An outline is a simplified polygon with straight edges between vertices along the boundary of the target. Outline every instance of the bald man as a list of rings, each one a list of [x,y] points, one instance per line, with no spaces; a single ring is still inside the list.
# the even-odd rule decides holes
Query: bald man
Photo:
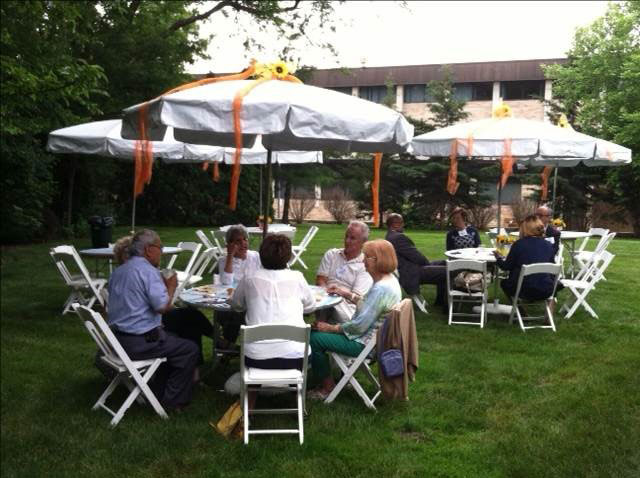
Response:
[[[551,209],[545,206],[542,206],[537,209],[535,213],[537,217],[541,220],[545,227],[545,239],[552,243],[554,252],[554,257],[557,253],[560,245],[561,235],[560,231],[559,231],[550,224],[551,219],[553,214]]]

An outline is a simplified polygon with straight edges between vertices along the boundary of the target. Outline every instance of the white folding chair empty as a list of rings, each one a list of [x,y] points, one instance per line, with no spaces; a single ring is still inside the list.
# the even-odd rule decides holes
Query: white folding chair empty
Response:
[[[194,242],[179,242],[176,246],[184,251],[190,251],[191,255],[188,260],[187,264],[183,270],[176,270],[178,277],[178,282],[184,281],[196,262],[199,253],[203,246],[204,245]],[[177,253],[171,257],[169,262],[166,267],[169,269],[172,269],[175,263],[177,257]]]
[[[201,230],[197,230],[196,234],[203,244],[206,249],[214,249],[214,257],[210,264],[208,272],[211,273],[216,269],[219,259],[223,251],[219,247],[215,245],[211,242],[206,234]]]
[[[523,333],[526,329],[539,328],[551,328],[554,332],[556,331],[551,304],[554,300],[554,296],[561,271],[561,266],[553,263],[539,263],[537,264],[523,265],[521,269],[517,284],[516,293],[512,300],[512,310],[508,321],[511,323],[516,315]],[[539,301],[524,300],[520,296],[522,285],[525,277],[535,274],[541,273],[550,274],[554,276],[554,280],[553,291],[549,297]],[[530,307],[536,304],[534,302],[544,302],[545,312],[541,315],[530,315],[524,316],[519,307],[525,304]],[[525,325],[525,321],[543,320],[547,320],[547,325]]]
[[[62,245],[51,249],[50,254],[54,261],[66,285],[72,290],[63,307],[63,315],[72,310],[72,304],[77,303],[91,307],[97,302],[104,307],[104,301],[101,295],[101,292],[107,283],[106,279],[102,279],[92,278],[88,270],[74,246],[70,245]],[[68,261],[73,268],[79,270],[78,274],[72,274],[66,261]]]
[[[216,258],[216,247],[213,248],[209,248],[200,254],[189,272],[186,273],[178,272],[177,276],[178,282],[178,286],[174,295],[174,302],[178,295],[184,288],[188,288],[201,281],[206,273],[210,263]]]
[[[575,255],[583,251],[587,250],[586,247],[589,242],[591,238],[600,237],[597,244],[595,250],[600,243],[605,237],[609,233],[609,229],[601,228],[590,228],[588,232],[589,235],[583,239],[579,246],[575,249],[574,254]]]
[[[306,265],[301,258],[301,256],[306,250],[309,244],[318,231],[318,226],[311,226],[302,241],[297,245],[292,246],[292,257],[288,263],[288,267],[292,267],[296,262],[300,262],[300,263],[304,269],[308,269]]]
[[[116,375],[94,405],[93,410],[100,408],[104,409],[113,417],[110,423],[110,427],[115,427],[135,400],[141,403],[148,401],[158,415],[165,419],[169,417],[149,387],[148,383],[161,364],[167,360],[163,357],[136,361],[132,361],[100,314],[84,306],[74,304],[73,308],[83,321],[87,330],[98,346],[103,355],[100,358],[105,364],[115,371]],[[106,405],[106,401],[121,382],[129,389],[130,393],[117,411],[113,411]]]
[[[474,325],[479,325],[482,329],[486,323],[487,291],[487,266],[486,262],[471,260],[446,260],[447,272],[447,284],[449,308],[448,315],[448,321],[449,325],[455,324]],[[481,285],[481,291],[463,291],[452,288],[452,273],[457,273],[467,271],[477,272],[482,274]],[[475,304],[480,304],[480,313],[468,312],[454,312],[454,307],[457,303],[461,306]],[[463,317],[469,320],[454,320],[454,317]],[[471,321],[474,317],[478,319],[477,321]]]
[[[240,333],[241,342],[240,363],[241,370],[240,374],[242,382],[241,391],[241,402],[243,406],[244,428],[244,443],[248,445],[249,435],[260,434],[298,434],[300,445],[304,439],[304,425],[303,418],[305,411],[306,385],[310,331],[310,325],[299,326],[284,324],[271,323],[251,326],[242,326]],[[245,345],[255,342],[274,339],[296,341],[304,344],[303,367],[302,371],[295,369],[281,369],[271,370],[245,366]],[[263,391],[269,388],[294,392],[296,393],[297,408],[257,409],[248,410],[248,391]],[[294,429],[250,429],[251,415],[264,414],[281,414],[284,413],[297,413],[298,427]]]
[[[611,232],[601,237],[594,251],[589,251],[585,250],[577,252],[574,256],[575,261],[579,267],[579,271],[576,277],[582,276],[587,269],[590,263],[594,257],[598,256],[607,249],[611,242],[616,236],[616,232]],[[604,274],[601,279],[606,280]]]
[[[566,311],[564,319],[569,319],[581,305],[593,318],[598,318],[598,316],[590,305],[586,301],[588,294],[594,289],[596,284],[603,276],[604,272],[608,267],[615,256],[608,251],[604,251],[593,258],[588,266],[587,270],[583,273],[579,279],[562,279],[561,282],[564,287],[569,290],[573,297],[572,303],[567,302],[562,306],[561,311]]]

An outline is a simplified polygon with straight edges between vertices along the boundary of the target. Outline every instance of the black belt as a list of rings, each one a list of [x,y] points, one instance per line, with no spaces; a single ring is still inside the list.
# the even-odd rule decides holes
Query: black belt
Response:
[[[160,326],[152,329],[144,333],[140,334],[135,334],[122,331],[116,329],[112,329],[116,334],[126,336],[142,337],[148,342],[155,342],[160,340],[160,330],[163,328]]]

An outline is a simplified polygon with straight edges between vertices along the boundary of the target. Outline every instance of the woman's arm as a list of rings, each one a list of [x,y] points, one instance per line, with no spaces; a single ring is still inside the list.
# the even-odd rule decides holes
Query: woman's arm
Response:
[[[384,299],[385,288],[375,283],[374,285],[360,303],[351,321],[338,325],[338,330],[352,336],[360,336],[367,332],[373,324],[384,311],[386,307],[386,303]]]

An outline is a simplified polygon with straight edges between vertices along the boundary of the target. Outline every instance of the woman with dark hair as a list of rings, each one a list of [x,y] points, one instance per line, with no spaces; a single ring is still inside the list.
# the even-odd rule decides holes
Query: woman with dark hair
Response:
[[[511,298],[515,295],[520,272],[523,265],[554,262],[554,249],[552,244],[544,239],[544,224],[535,214],[526,217],[520,226],[519,238],[511,248],[506,259],[494,251],[497,260],[497,264],[500,269],[509,271],[509,277],[501,281],[501,287],[507,296]],[[550,297],[553,292],[554,278],[549,274],[536,274],[525,277],[520,293],[521,297],[531,300],[541,300]]]
[[[301,272],[287,269],[287,264],[291,257],[291,242],[286,236],[277,234],[267,236],[261,245],[259,253],[263,268],[257,270],[250,276],[245,277],[238,285],[233,294],[231,304],[234,309],[246,309],[246,325],[252,325],[275,323],[305,326],[303,311],[316,305],[314,296]],[[286,369],[295,368],[302,369],[303,362],[304,344],[283,340],[269,340],[271,341],[248,344],[245,349],[245,362],[247,366],[266,369]]]
[[[458,207],[451,213],[450,220],[452,227],[447,234],[446,239],[446,249],[447,251],[455,249],[479,247],[481,243],[480,236],[475,228],[467,225],[467,212],[463,209]]]

